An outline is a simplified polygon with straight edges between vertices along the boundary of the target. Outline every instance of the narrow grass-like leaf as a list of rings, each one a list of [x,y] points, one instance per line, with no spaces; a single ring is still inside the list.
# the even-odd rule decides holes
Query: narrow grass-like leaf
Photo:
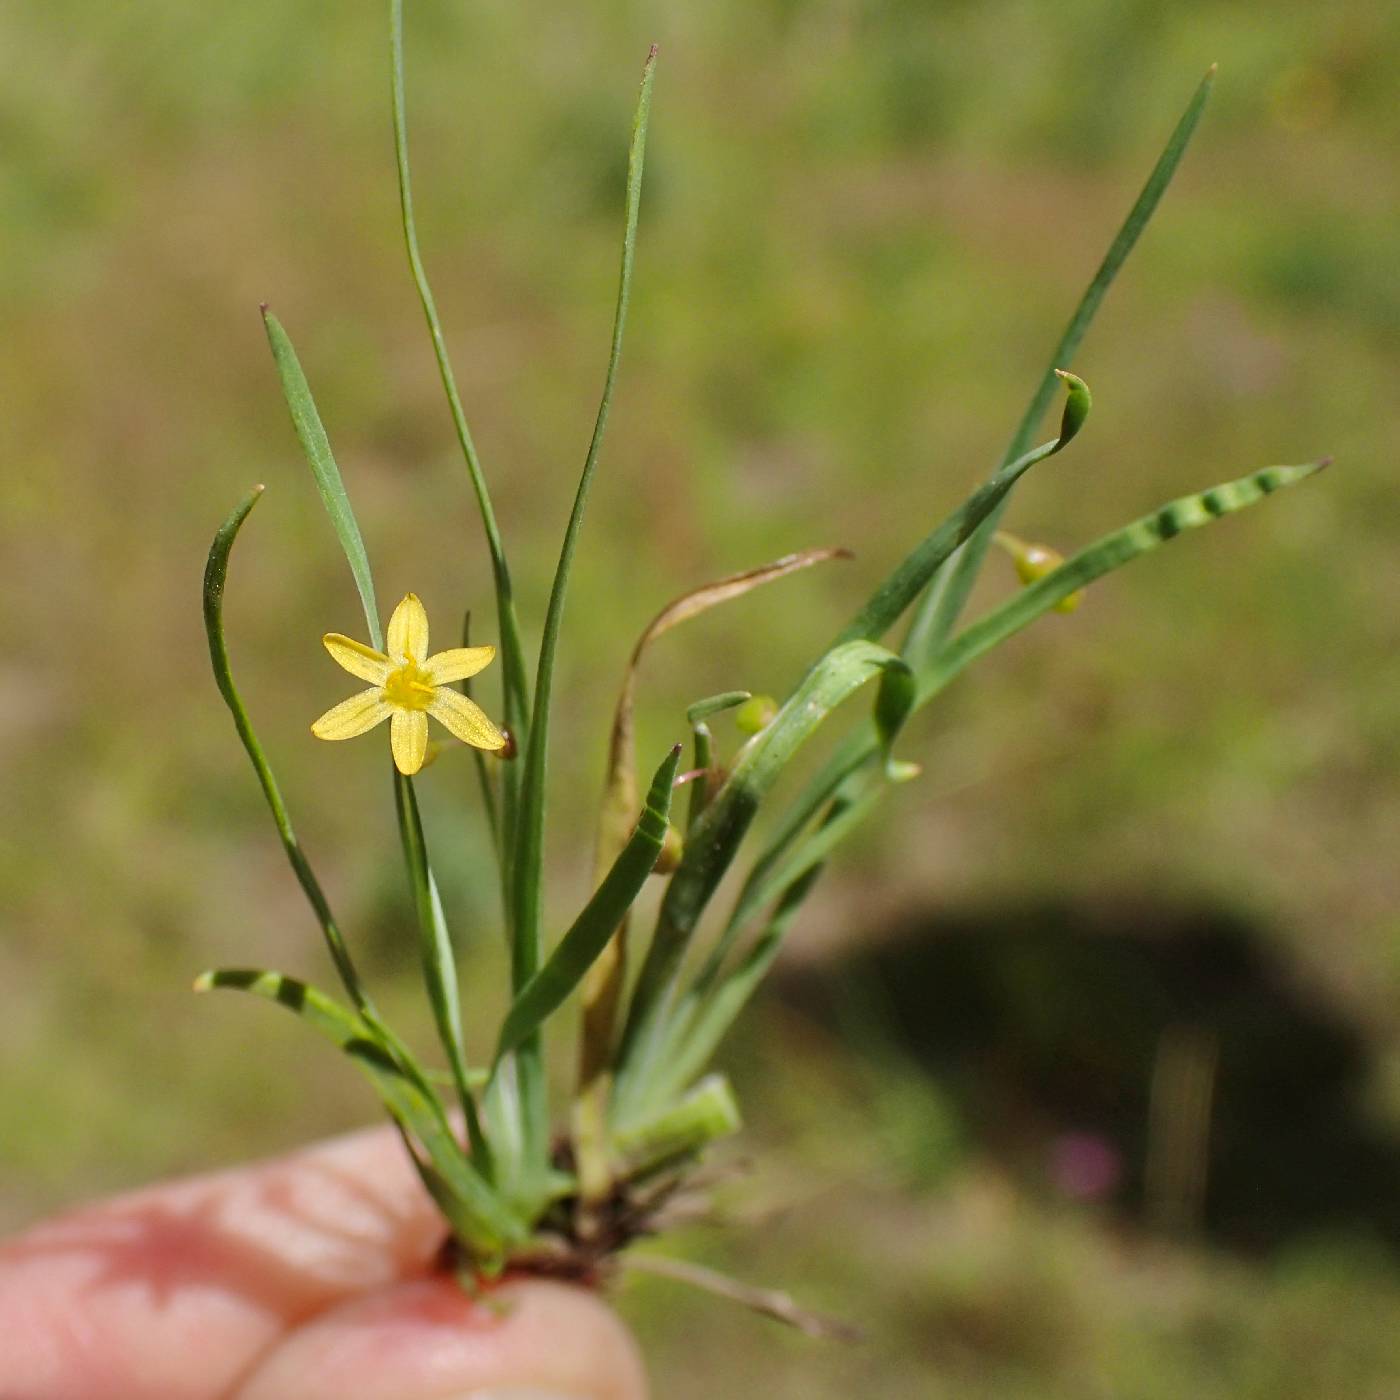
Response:
[[[269,343],[293,424],[324,504],[348,562],[363,606],[371,640],[376,650],[384,649],[373,583],[362,536],[307,381],[290,340],[277,318],[264,306],[263,316]]]
[[[491,1072],[482,1101],[482,1111],[493,1157],[495,1183],[525,1218],[535,1218],[543,1197],[542,1186],[526,1169],[524,1129],[525,1112],[520,1089],[517,1057],[509,1056]],[[532,1175],[539,1177],[537,1166]]]
[[[484,474],[459,395],[435,301],[420,254],[413,204],[408,153],[404,69],[402,0],[390,0],[393,125],[402,227],[412,276],[424,312],[443,388],[479,511],[491,559],[496,596],[502,668],[504,722],[519,743],[525,742],[529,703],[528,680],[507,559]],[[517,780],[511,772],[502,780],[509,790]]]
[[[231,713],[239,737],[256,773],[290,864],[316,918],[343,986],[361,1013],[369,1009],[369,999],[332,912],[326,896],[299,843],[281,792],[233,679],[224,631],[222,614],[230,550],[244,522],[265,489],[258,485],[241,501],[217,532],[208,555],[203,586],[203,615],[213,671],[217,687]]]
[[[419,917],[425,974],[437,1024],[459,1092],[473,1146],[484,1171],[490,1172],[490,1157],[466,1079],[466,1067],[462,1049],[455,977],[439,899],[427,861],[416,805],[410,784],[406,800],[402,788],[408,781],[396,772],[396,795],[401,835]],[[384,644],[366,552],[357,522],[308,385],[290,341],[276,317],[264,308],[265,325],[294,425],[357,586],[374,646],[382,651]],[[367,1017],[377,1022],[371,1010],[366,1010]]]
[[[634,992],[619,1058],[618,1096],[625,1097],[627,1079],[644,1079],[657,1045],[678,970],[701,914],[728,868],[762,800],[788,762],[829,713],[873,677],[902,661],[886,649],[868,641],[852,641],[834,648],[815,665],[773,719],[739,754],[727,779],[692,829],[683,857],[663,900],[656,930]],[[618,1121],[627,1121],[628,1110],[623,1104]]]
[[[1052,354],[1048,365],[1001,461],[1011,462],[1025,452],[1056,390],[1056,370],[1070,366],[1106,294],[1158,206],[1185,153],[1209,97],[1216,71],[1213,64],[1198,86],[1129,213],[1077,305]],[[915,612],[903,653],[917,667],[939,649],[951,633],[971,591],[1006,504],[1004,497],[961,551],[937,575]]]
[[[666,1029],[664,1053],[657,1056],[650,1078],[638,1086],[634,1102],[637,1116],[643,1117],[679,1092],[704,1069],[727,1032],[768,971],[805,898],[821,874],[821,864],[808,867],[781,895],[771,918],[740,963],[723,980],[689,990]]]
[[[716,1074],[706,1077],[677,1101],[643,1122],[617,1134],[613,1141],[623,1174],[636,1178],[648,1175],[695,1155],[715,1141],[739,1131],[742,1121],[732,1089],[724,1076]]]
[[[489,760],[485,751],[469,745],[476,770],[493,851],[500,871],[503,897],[508,893],[505,878],[504,852],[498,796],[488,764],[492,761],[499,763],[499,759]],[[471,611],[464,615],[462,634],[462,647],[468,649],[471,645]],[[469,698],[473,698],[473,681],[469,676],[460,683],[462,692]]]
[[[541,920],[542,867],[550,714],[556,654],[571,566],[604,438],[617,375],[630,296],[656,50],[653,46],[645,65],[629,151],[624,230],[618,290],[609,355],[597,417],[566,530],[546,612],[537,671],[533,714],[525,746],[512,866],[512,989],[518,994],[537,972],[542,955]],[[546,1172],[549,1158],[549,1124],[541,1046],[536,1032],[517,1048],[526,1172]]]
[[[369,1030],[409,1076],[417,1080],[425,1096],[436,1097],[410,1049],[381,1018],[361,980],[331,910],[328,899],[298,841],[278,785],[233,680],[223,628],[222,609],[230,551],[237,534],[264,488],[258,486],[238,505],[216,535],[206,567],[204,587],[204,617],[215,681],[231,712],[238,733],[262,787],[290,865],[314,913],[344,987]]]
[[[451,1193],[446,1201],[440,1201],[459,1237],[486,1261],[499,1257],[504,1247],[522,1240],[526,1233],[522,1224],[484,1180],[455,1139],[435,1098],[423,1094],[419,1086],[387,1055],[361,1019],[309,985],[276,972],[250,969],[224,969],[203,973],[195,982],[196,991],[224,988],[243,990],[285,1006],[340,1047],[370,1080],[390,1114],[422,1148]]]
[[[931,580],[936,572],[991,514],[1029,468],[1062,450],[1077,434],[1089,410],[1092,399],[1084,382],[1068,372],[1056,371],[1069,393],[1058,437],[1020,455],[981,485],[905,557],[835,640],[833,646],[855,639],[876,640],[888,630]]]
[[[687,711],[687,719],[692,729],[694,749],[694,773],[690,780],[690,797],[685,828],[688,833],[708,804],[712,786],[718,786],[718,775],[713,773],[713,735],[704,720],[717,713],[742,705],[752,698],[752,693],[747,691],[735,691],[724,693],[693,704]]]
[[[640,664],[651,644],[675,627],[765,585],[820,563],[850,557],[849,550],[818,548],[793,553],[763,565],[717,579],[673,598],[645,626],[629,657],[611,728],[607,773],[595,850],[595,879],[601,879],[629,837],[637,800],[634,731],[635,693]],[[584,1011],[580,1031],[580,1084],[587,1087],[606,1066],[615,1036],[614,1018],[626,973],[627,920],[622,919],[613,942],[593,966],[584,982]],[[710,736],[703,719],[751,698],[749,692],[731,691],[702,700],[689,708],[686,716],[695,734],[698,767],[708,768]],[[708,800],[708,779],[703,775],[694,780],[689,808],[691,823]]]
[[[834,799],[831,812],[817,829],[794,844],[785,857],[759,879],[745,884],[723,934],[709,954],[694,984],[698,993],[703,994],[720,979],[725,961],[739,935],[758,911],[781,897],[782,893],[813,868],[823,863],[832,850],[866,819],[884,793],[884,785],[877,772],[862,774],[864,781],[857,782],[849,794],[844,790]]]
[[[501,1028],[496,1053],[497,1062],[535,1031],[568,997],[600,955],[654,867],[666,840],[673,786],[682,748],[678,743],[658,768],[632,835],[610,869],[551,956],[516,997]]]
[[[687,723],[693,728],[714,715],[741,705],[752,698],[752,692],[744,690],[735,690],[717,694],[698,701],[687,708],[686,715]]]
[[[1053,608],[1071,594],[1180,535],[1248,507],[1283,487],[1305,480],[1326,466],[1330,458],[1307,464],[1264,468],[1251,474],[1175,500],[1087,546],[1036,583],[1020,590],[1015,596],[964,630],[929,663],[920,676],[918,704],[923,704],[969,664]]]
[[[1101,538],[969,627],[918,671],[914,710],[923,707],[967,665],[1094,580],[1156,548],[1181,534],[1253,504],[1280,488],[1308,478],[1327,464],[1325,460],[1297,466],[1271,467],[1167,503],[1158,510]],[[750,883],[765,878],[827,802],[835,797],[845,782],[878,755],[879,742],[871,726],[848,734],[784,815],[751,873]]]
[[[462,1032],[455,959],[436,882],[431,871],[413,780],[394,770],[396,808],[404,855],[419,926],[421,963],[434,1021],[449,1064],[468,1131],[472,1152],[483,1176],[492,1180],[493,1164],[486,1138],[482,1132],[474,1095],[470,1089]]]

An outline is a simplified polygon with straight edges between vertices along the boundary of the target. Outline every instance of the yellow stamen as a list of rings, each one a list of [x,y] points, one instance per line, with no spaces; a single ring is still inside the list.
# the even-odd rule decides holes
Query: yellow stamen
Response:
[[[435,688],[415,661],[408,659],[385,678],[383,689],[383,699],[395,707],[412,710],[426,710],[433,701]]]

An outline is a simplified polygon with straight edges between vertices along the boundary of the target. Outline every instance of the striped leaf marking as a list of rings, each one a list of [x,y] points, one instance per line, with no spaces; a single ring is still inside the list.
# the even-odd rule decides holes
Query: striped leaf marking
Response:
[[[268,969],[219,969],[202,974],[195,982],[196,991],[224,988],[242,990],[287,1008],[342,1049],[369,1079],[393,1119],[422,1146],[436,1172],[448,1184],[456,1203],[450,1222],[462,1240],[489,1260],[506,1245],[524,1240],[525,1227],[480,1176],[456,1140],[439,1104],[428,1096],[393,1061],[360,1018],[309,984]]]

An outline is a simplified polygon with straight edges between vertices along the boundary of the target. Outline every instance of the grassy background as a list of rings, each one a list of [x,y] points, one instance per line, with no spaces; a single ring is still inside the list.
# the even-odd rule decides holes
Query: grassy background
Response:
[[[550,851],[559,918],[582,893],[609,706],[631,639],[661,601],[697,581],[806,544],[849,544],[859,559],[788,583],[663,643],[648,672],[642,758],[671,740],[690,698],[734,686],[781,692],[864,588],[995,460],[1062,322],[1205,65],[1222,62],[1217,93],[1186,166],[1080,356],[1098,406],[1086,435],[1020,492],[1010,526],[1068,549],[1175,494],[1269,463],[1335,454],[1333,473],[1107,582],[1073,618],[1051,617],[965,680],[907,738],[928,769],[842,863],[795,940],[793,965],[831,966],[909,911],[1196,902],[1248,918],[1276,975],[1360,1039],[1356,1111],[1392,1135],[1400,1118],[1400,624],[1393,470],[1400,444],[1400,110],[1393,97],[1400,13],[1354,0],[1297,15],[1238,4],[713,1],[707,5],[419,0],[408,8],[412,134],[424,246],[533,635],[603,373],[628,119],[646,43],[662,43],[631,337],[565,636]],[[0,12],[0,412],[5,836],[0,851],[0,1224],[16,1225],[79,1195],[272,1150],[367,1118],[361,1087],[287,1017],[186,991],[207,963],[268,963],[326,980],[324,960],[206,671],[197,584],[213,527],[251,481],[271,488],[234,556],[228,612],[235,666],[311,854],[391,1002],[418,1027],[381,752],[313,745],[305,726],[344,691],[316,636],[354,626],[357,604],[285,419],[255,308],[268,299],[296,338],[361,516],[384,600],[417,590],[442,636],[466,602],[484,608],[489,574],[399,246],[388,121],[384,7],[298,0],[224,7],[55,0]],[[1058,1197],[997,1145],[998,1119],[952,1104],[947,1082],[898,1057],[874,1077],[863,1038],[769,999],[735,1048],[761,1165],[735,1209],[788,1204],[764,1229],[696,1237],[690,1247],[869,1324],[872,1345],[835,1356],[731,1310],[650,1285],[625,1292],[666,1395],[1387,1395],[1400,1375],[1400,1286],[1391,1254],[1366,1228],[1282,1235],[1261,1255],[1154,1237],[1111,1211]],[[468,952],[471,1006],[499,1006],[496,916],[467,764],[447,758],[424,783],[434,845]],[[1033,984],[1031,1010],[1078,995],[1064,981]]]

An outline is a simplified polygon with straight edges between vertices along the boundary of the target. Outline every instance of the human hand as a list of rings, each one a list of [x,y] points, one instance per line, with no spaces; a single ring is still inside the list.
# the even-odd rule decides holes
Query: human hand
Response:
[[[469,1299],[453,1279],[429,1270],[444,1229],[391,1130],[371,1130],[322,1143],[281,1159],[146,1189],[80,1208],[0,1245],[0,1400],[431,1400],[645,1400],[646,1382],[634,1341],[606,1305],[584,1290],[544,1281],[510,1282],[492,1290],[489,1305]]]

